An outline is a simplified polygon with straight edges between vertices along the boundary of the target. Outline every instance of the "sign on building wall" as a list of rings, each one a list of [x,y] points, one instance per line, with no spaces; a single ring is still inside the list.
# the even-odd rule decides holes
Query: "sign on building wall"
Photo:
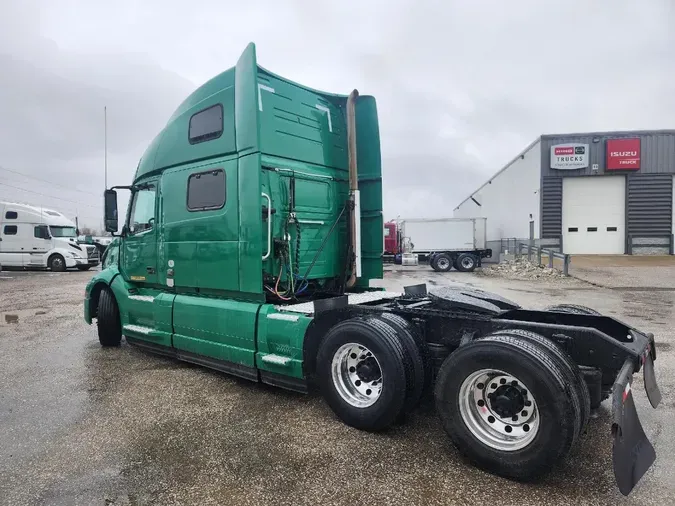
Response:
[[[630,138],[626,139],[608,139],[606,142],[607,149],[606,166],[606,170],[639,170],[640,166],[641,146],[639,138]]]
[[[568,143],[551,146],[550,157],[551,162],[549,166],[553,169],[564,170],[570,170],[586,168],[589,166],[589,144]]]

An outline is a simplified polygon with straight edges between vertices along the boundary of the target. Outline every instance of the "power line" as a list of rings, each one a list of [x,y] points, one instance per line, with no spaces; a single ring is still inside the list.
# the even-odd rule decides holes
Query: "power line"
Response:
[[[74,191],[96,196],[98,197],[99,195],[92,192],[82,190],[75,188],[70,188],[66,186],[47,180],[43,179],[30,175],[2,166],[0,166],[0,170],[1,170],[16,174],[23,176],[27,178],[31,178],[45,183],[65,189],[69,191]]]
[[[64,199],[60,197],[57,197],[27,189],[14,186],[6,183],[0,182],[0,185],[2,185],[22,191],[34,194],[45,197],[63,201],[72,203],[81,206],[90,207],[95,209],[99,209],[99,206],[96,206],[87,204],[83,204],[79,202],[67,199]]]

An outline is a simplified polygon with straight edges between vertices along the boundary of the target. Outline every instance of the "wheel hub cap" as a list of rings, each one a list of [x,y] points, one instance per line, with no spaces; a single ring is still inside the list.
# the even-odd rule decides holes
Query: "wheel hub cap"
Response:
[[[334,386],[337,392],[346,402],[355,407],[364,408],[372,405],[379,399],[383,386],[383,379],[380,365],[376,357],[368,348],[356,343],[347,343],[339,348],[333,356],[331,368],[331,373]]]
[[[527,386],[515,377],[501,370],[484,369],[471,373],[460,386],[459,409],[461,417],[469,431],[481,442],[491,448],[502,451],[514,451],[524,448],[533,441],[539,429],[540,419],[535,399]]]
[[[511,417],[520,413],[524,406],[524,399],[520,389],[514,386],[508,385],[502,385],[492,394],[488,394],[489,403],[495,413],[502,417],[502,418]]]

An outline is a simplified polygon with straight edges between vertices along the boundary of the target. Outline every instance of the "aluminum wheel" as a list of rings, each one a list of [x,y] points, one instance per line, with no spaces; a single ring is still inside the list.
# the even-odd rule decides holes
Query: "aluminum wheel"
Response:
[[[450,261],[447,257],[443,256],[442,256],[436,261],[437,268],[441,270],[445,270],[450,268]]]
[[[379,399],[382,389],[382,375],[380,365],[375,356],[370,350],[363,346],[355,343],[347,343],[339,348],[333,357],[331,371],[333,383],[337,392],[346,402],[355,407],[364,408],[371,406]]]
[[[529,389],[515,377],[505,372],[498,370],[485,369],[474,372],[465,379],[460,388],[459,408],[461,416],[466,426],[476,438],[489,447],[501,451],[514,451],[524,448],[534,440],[539,428],[539,415],[536,403]]]
[[[470,256],[464,256],[461,260],[461,266],[465,269],[469,270],[469,269],[473,268],[473,267],[475,263],[474,259]]]

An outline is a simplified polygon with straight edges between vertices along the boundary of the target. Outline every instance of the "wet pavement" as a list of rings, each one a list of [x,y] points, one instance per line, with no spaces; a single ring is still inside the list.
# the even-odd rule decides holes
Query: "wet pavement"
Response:
[[[590,422],[586,434],[565,464],[538,484],[521,484],[478,471],[464,461],[448,441],[429,401],[422,405],[405,424],[378,435],[349,428],[335,418],[319,396],[290,393],[141,352],[125,344],[119,349],[100,349],[94,329],[82,321],[82,296],[91,273],[0,273],[0,503],[8,505],[44,505],[295,504],[546,505],[675,504],[675,456],[673,326],[675,291],[607,290],[569,279],[549,283],[509,281],[457,273],[440,274],[422,269],[388,272],[383,285],[395,290],[420,281],[439,286],[452,280],[470,282],[535,308],[564,302],[588,305],[656,334],[658,354],[656,370],[665,401],[656,411],[650,408],[642,388],[636,388],[636,401],[644,428],[657,449],[657,462],[627,500],[618,493],[612,476],[608,402],[604,403]]]

